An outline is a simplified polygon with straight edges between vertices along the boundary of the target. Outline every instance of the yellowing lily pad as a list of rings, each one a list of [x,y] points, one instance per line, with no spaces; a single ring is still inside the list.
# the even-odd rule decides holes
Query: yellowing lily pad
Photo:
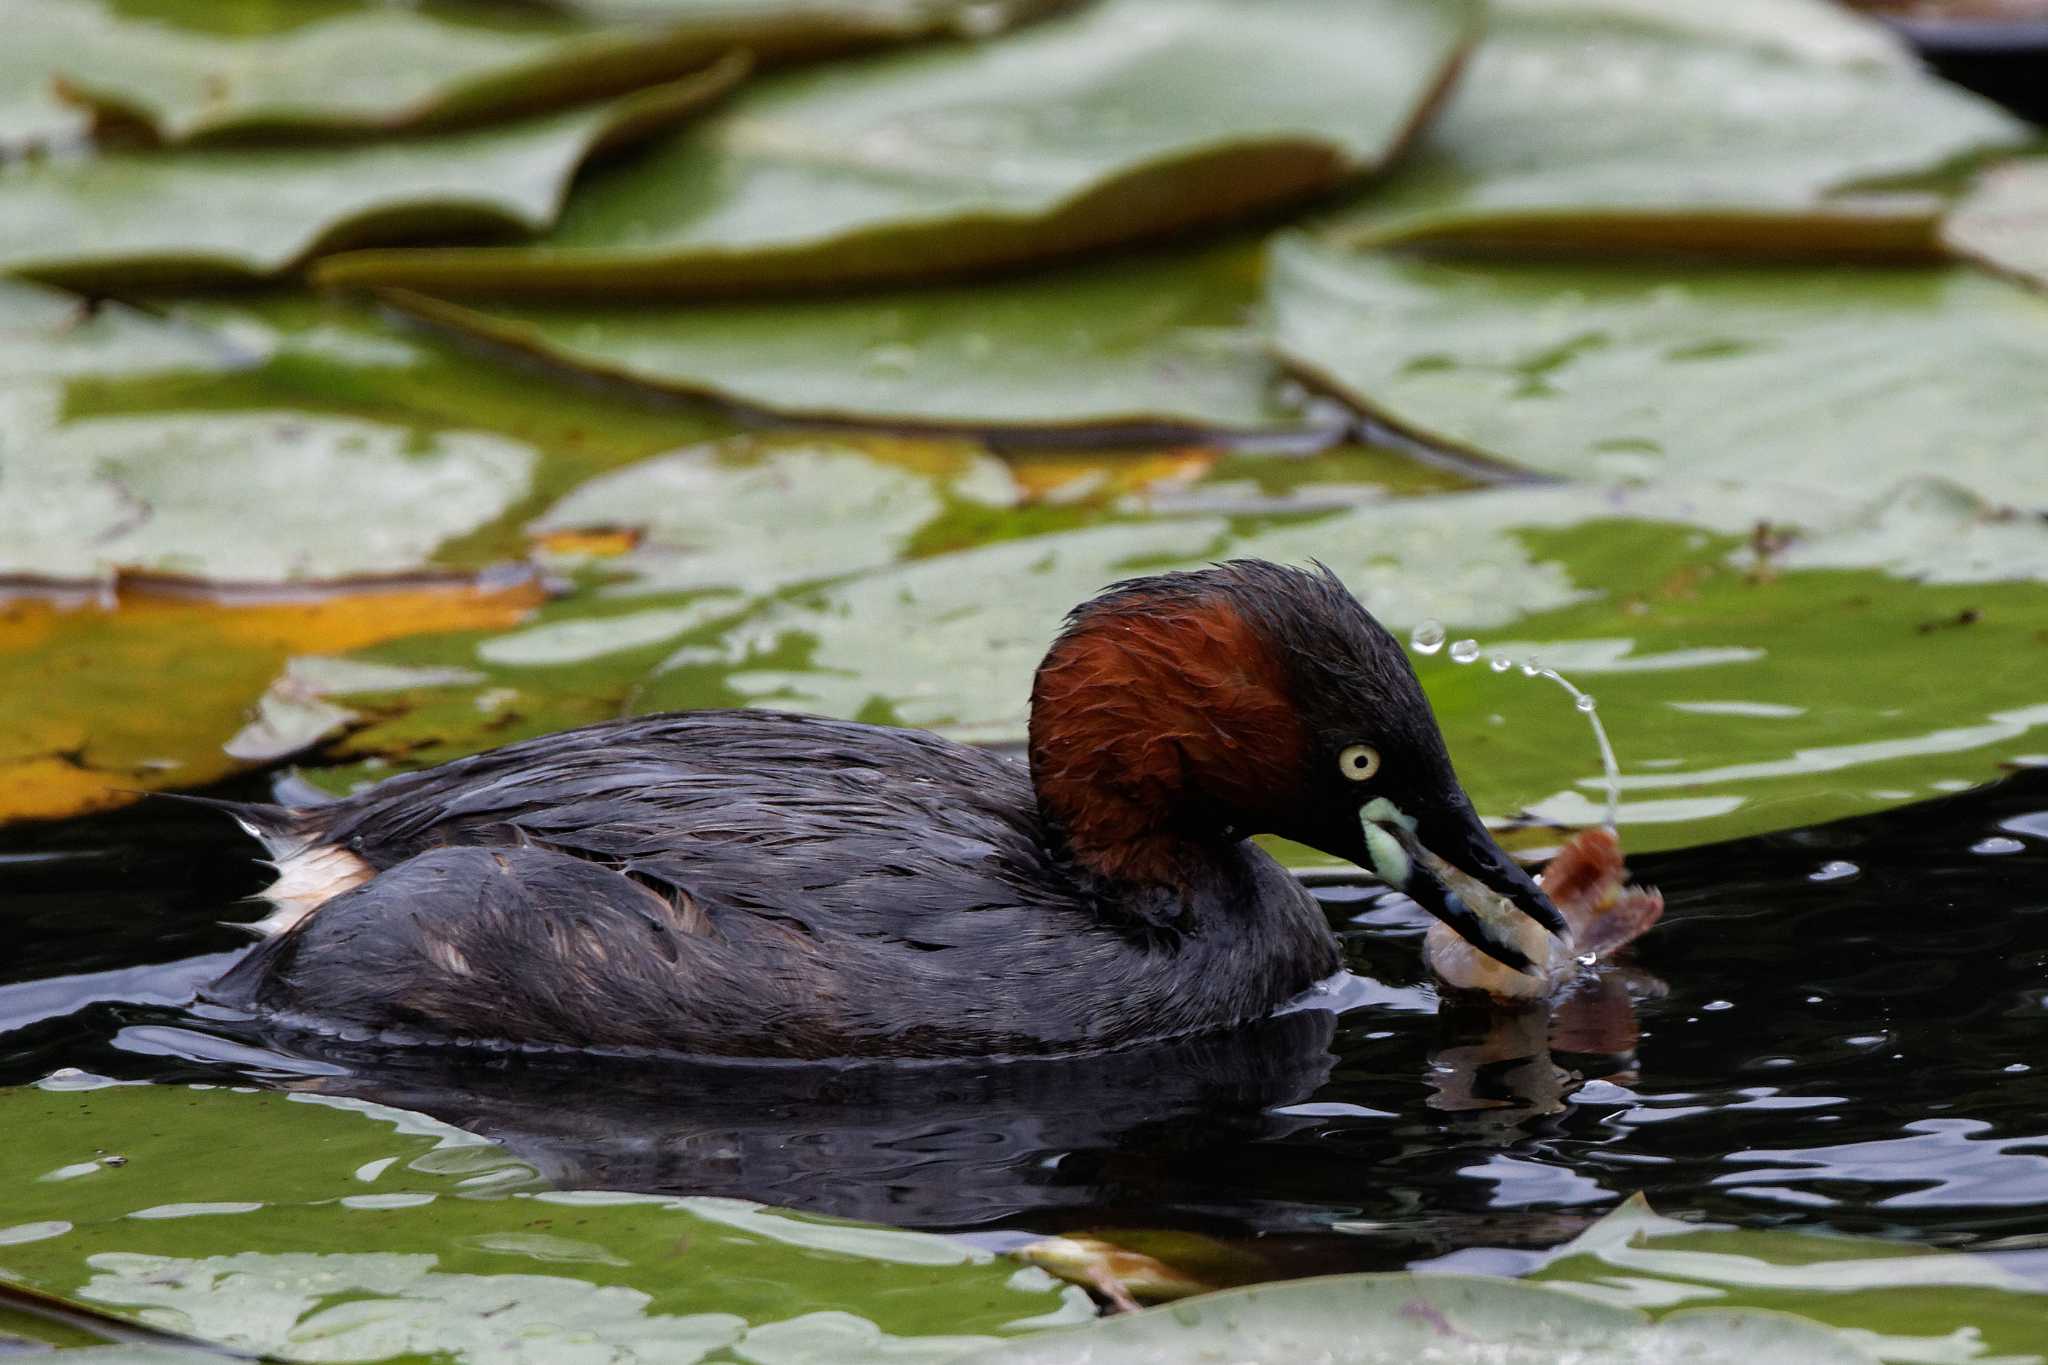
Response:
[[[540,592],[530,581],[494,589],[459,583],[380,589],[243,605],[165,593],[123,592],[114,605],[28,597],[0,599],[0,818],[52,818],[124,804],[140,792],[201,786],[252,766],[223,749],[251,720],[248,708],[295,653],[356,648],[407,634],[512,627],[539,602]]]
[[[1432,441],[1545,473],[1582,478],[1708,477],[1779,480],[1825,493],[1850,487],[1874,495],[1899,478],[1931,471],[1997,503],[2048,506],[2048,433],[2041,376],[2048,371],[2048,298],[1959,267],[1698,266],[1678,274],[1663,266],[1443,261],[1390,253],[1350,254],[1291,238],[1277,243],[1270,276],[1275,344],[1289,365],[1397,427]]]
[[[911,38],[946,31],[955,17],[946,7],[754,0],[745,3],[610,6],[620,23],[600,25],[606,7],[590,5],[588,17],[540,8],[443,4],[428,9],[363,0],[310,7],[281,7],[258,0],[159,0],[141,12],[112,0],[0,0],[0,22],[14,38],[0,58],[0,80],[26,91],[59,85],[73,102],[171,143],[260,135],[357,135],[483,121],[575,103],[682,76],[736,47],[778,57]],[[0,113],[0,129],[34,132],[11,121]]]
[[[1934,195],[1850,193],[1870,181],[1929,176],[1958,158],[2023,144],[2034,134],[1995,106],[1906,65],[1821,59],[1785,49],[1819,45],[1824,52],[1849,47],[1826,36],[1867,23],[1841,13],[1812,44],[1772,40],[1767,20],[1780,6],[1752,5],[1732,23],[1719,5],[1685,6],[1665,0],[1500,0],[1490,29],[1449,103],[1396,173],[1374,187],[1331,227],[1345,238],[1375,242],[1424,240],[1598,251],[1627,247],[1810,253],[1931,254],[1942,200]],[[1786,35],[1798,35],[1811,15],[1795,4],[1781,14]]]
[[[76,285],[258,278],[287,271],[311,254],[358,242],[495,232],[536,233],[553,223],[573,174],[589,155],[670,125],[729,90],[746,71],[746,59],[735,55],[696,76],[606,103],[487,128],[387,140],[359,146],[208,149],[172,154],[133,152],[34,160],[0,166],[0,269]]]
[[[1218,0],[1102,0],[992,42],[959,42],[777,75],[752,84],[727,112],[589,180],[546,242],[533,247],[351,253],[321,266],[327,283],[396,284],[431,290],[729,294],[766,287],[919,279],[1116,244],[1301,198],[1386,164],[1419,124],[1471,35],[1473,10],[1461,0],[1267,0],[1251,8]]]
[[[1194,426],[1241,430],[1298,426],[1303,415],[1277,392],[1277,376],[1254,322],[1259,296],[1259,252],[1248,243],[1130,260],[1083,264],[1031,277],[879,295],[679,306],[534,302],[471,306],[390,290],[387,299],[417,316],[576,367],[664,389],[710,395],[753,408],[801,418],[978,428]]]

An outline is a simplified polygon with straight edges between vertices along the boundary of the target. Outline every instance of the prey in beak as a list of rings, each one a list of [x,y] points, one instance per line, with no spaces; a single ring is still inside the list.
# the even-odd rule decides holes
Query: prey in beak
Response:
[[[1531,943],[1531,923],[1569,943],[1570,932],[1563,917],[1531,876],[1498,847],[1467,802],[1461,801],[1411,815],[1384,797],[1376,797],[1361,807],[1359,817],[1368,865],[1386,884],[1406,894],[1480,951],[1519,972],[1534,972],[1538,965],[1524,945]]]

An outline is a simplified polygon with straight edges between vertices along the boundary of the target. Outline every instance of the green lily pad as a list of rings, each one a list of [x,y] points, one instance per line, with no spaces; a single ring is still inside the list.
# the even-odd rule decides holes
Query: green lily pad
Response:
[[[60,421],[61,389],[0,388],[0,502],[0,574],[90,581],[129,569],[215,580],[267,582],[404,573],[430,560],[443,545],[498,519],[527,493],[538,454],[527,446],[482,433],[447,433],[423,443],[402,427],[292,412],[162,415]],[[347,515],[336,515],[336,489],[351,489]],[[224,534],[222,529],[266,526],[271,534]]]
[[[27,92],[58,84],[72,100],[121,123],[142,126],[162,142],[191,142],[252,135],[358,135],[491,120],[574,103],[680,77],[737,47],[776,58],[921,37],[950,31],[959,21],[958,7],[756,0],[746,3],[586,6],[589,18],[547,10],[443,3],[427,10],[358,0],[284,9],[261,0],[159,0],[140,15],[112,0],[3,0],[0,18],[14,38],[0,60],[0,82]],[[15,120],[0,111],[0,131],[36,135],[32,105]],[[607,12],[625,22],[599,26]]]
[[[2048,288],[2048,156],[2015,160],[1989,170],[1943,223],[1944,242],[1954,252],[2037,287]]]
[[[1543,1365],[1563,1360],[1592,1365],[1692,1361],[1702,1365],[1875,1365],[1875,1358],[1819,1326],[1785,1314],[1699,1308],[1653,1321],[1642,1312],[1586,1302],[1545,1288],[1513,1281],[1445,1275],[1361,1274],[1316,1278],[1212,1294],[970,1354],[955,1365],[1162,1365],[1210,1359],[1241,1365],[1284,1365],[1311,1359],[1335,1365],[1404,1365],[1420,1359],[1450,1365]]]
[[[415,1114],[321,1093],[317,1077],[290,1094],[159,1086],[102,1086],[60,1077],[48,1087],[0,1091],[10,1147],[0,1166],[7,1216],[0,1234],[0,1277],[136,1322],[287,1359],[379,1360],[420,1356],[541,1362],[595,1357],[617,1362],[942,1360],[1036,1326],[1086,1319],[1092,1312],[1080,1292],[946,1238],[782,1214],[740,1201],[549,1190],[530,1168],[484,1139]]]
[[[604,716],[727,705],[764,706],[931,728],[969,742],[1021,742],[1030,677],[1066,610],[1117,578],[1237,555],[1329,563],[1389,627],[1403,631],[1430,617],[1517,659],[1542,658],[1593,693],[1622,757],[1620,821],[1631,850],[1683,845],[1845,816],[1999,775],[2001,764],[2045,749],[2039,675],[2048,653],[2037,626],[2048,606],[2048,525],[2008,518],[1952,487],[1923,481],[1873,501],[1775,486],[1659,485],[1630,490],[1530,489],[1416,495],[1250,522],[1193,510],[976,542],[887,566],[879,560],[821,581],[776,584],[765,599],[741,591],[748,560],[720,558],[715,539],[610,560],[629,577],[550,605],[528,629],[394,640],[359,657],[399,668],[475,669],[485,680],[329,696],[365,719],[333,753],[359,761],[311,776],[337,791],[389,771]],[[1572,825],[1600,820],[1605,786],[1585,720],[1553,684],[1437,658],[1417,661],[1467,787],[1484,814]],[[616,486],[651,506],[669,502],[629,469]],[[697,494],[705,525],[721,516],[720,494]],[[1844,660],[1855,659],[1858,687],[1841,687]],[[1760,561],[1753,529],[1773,524]],[[752,543],[743,512],[731,544]],[[578,525],[610,525],[608,506]]]
[[[1197,426],[1236,430],[1284,428],[1301,422],[1301,412],[1276,392],[1276,372],[1252,323],[1259,299],[1259,252],[1247,243],[1079,266],[1027,278],[879,295],[664,308],[613,304],[539,303],[467,306],[394,290],[384,297],[416,316],[582,369],[667,390],[715,396],[753,408],[801,418],[977,428]]]
[[[1542,472],[1580,478],[1700,477],[1770,479],[1817,490],[1873,489],[1929,469],[1991,500],[2023,506],[2048,505],[2048,427],[2039,378],[2048,368],[2048,299],[1959,267],[1702,266],[1677,274],[1663,266],[1441,261],[1388,253],[1350,254],[1287,238],[1276,245],[1270,274],[1275,344],[1287,363],[1399,428],[1445,445]]]
[[[1866,22],[1839,13],[1810,44],[1773,39],[1764,29],[1786,20],[1785,35],[1811,33],[1812,12],[1803,6],[1752,5],[1730,19],[1720,6],[1683,6],[1664,0],[1503,0],[1454,97],[1401,167],[1331,226],[1339,236],[1378,243],[1424,239],[1601,251],[1622,247],[1930,255],[1942,201],[1933,195],[1849,195],[1860,183],[1930,175],[1957,158],[2022,144],[2034,134],[1996,107],[1908,66],[1814,59],[1785,47],[1846,48],[1830,36]]]
[[[2048,1295],[1989,1258],[1893,1242],[1796,1231],[1694,1224],[1658,1217],[1638,1195],[1553,1254],[1531,1279],[1615,1306],[1640,1308],[1653,1315],[1694,1304],[1795,1313],[1837,1328],[1838,1335],[1885,1361],[1908,1365],[1931,1361],[2038,1361],[2048,1314]]]
[[[990,43],[961,42],[782,74],[752,83],[726,112],[588,180],[545,242],[532,247],[354,252],[322,264],[317,278],[328,283],[405,285],[430,291],[519,291],[731,294],[766,287],[919,279],[1117,244],[1303,197],[1385,164],[1413,131],[1472,35],[1473,8],[1461,0],[1272,0],[1249,9],[1216,0],[1102,0]]]
[[[735,55],[696,76],[606,103],[495,127],[394,139],[359,146],[208,149],[176,153],[113,152],[91,157],[41,159],[0,166],[0,269],[76,285],[259,278],[290,270],[310,255],[351,243],[493,231],[540,232],[555,219],[573,173],[596,151],[631,141],[677,121],[730,89],[745,73],[747,60]]]

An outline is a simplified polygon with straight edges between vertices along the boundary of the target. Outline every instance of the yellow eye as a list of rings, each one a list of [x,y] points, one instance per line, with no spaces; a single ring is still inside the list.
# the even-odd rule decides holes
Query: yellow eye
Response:
[[[1356,744],[1347,747],[1341,751],[1338,757],[1340,771],[1346,779],[1363,782],[1370,779],[1378,773],[1381,765],[1381,756],[1376,749],[1368,745]]]

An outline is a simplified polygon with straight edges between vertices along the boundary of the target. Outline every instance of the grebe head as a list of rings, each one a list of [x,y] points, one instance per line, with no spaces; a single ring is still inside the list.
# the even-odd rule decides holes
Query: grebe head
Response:
[[[1119,583],[1074,611],[1037,673],[1031,700],[1030,761],[1040,804],[1063,831],[1076,860],[1109,879],[1187,888],[1217,846],[1257,832],[1283,836],[1357,863],[1404,891],[1481,950],[1516,968],[1529,959],[1446,882],[1462,872],[1556,933],[1565,923],[1534,881],[1493,842],[1457,781],[1429,705],[1402,648],[1326,567],[1304,570],[1249,560]]]

